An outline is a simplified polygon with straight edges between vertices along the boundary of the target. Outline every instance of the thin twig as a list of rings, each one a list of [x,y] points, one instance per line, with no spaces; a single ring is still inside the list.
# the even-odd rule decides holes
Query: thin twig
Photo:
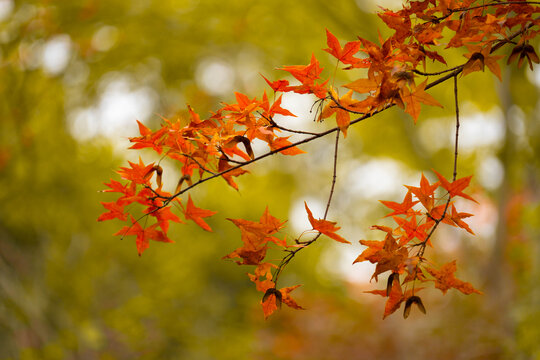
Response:
[[[276,271],[273,277],[275,286],[277,286],[277,282],[279,277],[283,270],[292,259],[295,255],[303,249],[312,244],[323,234],[318,232],[313,239],[306,242],[301,242],[297,241],[297,243],[304,246],[297,248],[294,250],[286,250],[288,253],[280,262]],[[331,186],[329,194],[323,219],[326,220],[334,192],[337,176],[337,164],[339,143],[339,139],[340,131],[337,131],[336,136],[334,150],[333,173]]]
[[[449,17],[454,14],[459,12],[463,12],[473,10],[480,8],[484,8],[492,6],[513,5],[525,5],[529,4],[534,5],[539,5],[540,2],[528,1],[512,1],[508,2],[496,2],[468,7],[457,8],[453,9],[446,9],[449,11],[446,15],[439,17],[435,17],[427,22],[433,22],[437,23]]]
[[[334,151],[333,172],[332,181],[328,200],[327,202],[325,211],[323,219],[326,220],[329,210],[329,209],[332,199],[334,193],[337,176],[337,165],[338,155],[339,139],[340,131],[337,131],[336,134],[335,144]]]
[[[456,125],[455,139],[454,150],[454,159],[453,178],[453,182],[456,180],[457,176],[458,151],[459,133],[460,124],[459,113],[458,91],[457,76],[455,76],[454,79],[454,97],[455,103]]]
[[[454,182],[457,177],[458,149],[459,145],[459,130],[460,126],[459,115],[458,87],[457,78],[457,74],[454,78],[454,94],[455,112],[456,118],[454,150],[453,173],[452,181]],[[420,248],[418,251],[417,256],[420,260],[422,258],[429,240],[432,236],[438,226],[442,221],[445,217],[451,200],[451,196],[449,195],[442,214],[437,220],[430,216],[435,222],[434,226],[431,229],[425,240],[419,243]],[[415,273],[419,272],[418,271],[418,263],[415,269]],[[413,288],[414,290],[414,283]]]
[[[415,69],[414,69],[411,71],[419,75],[426,76],[432,76],[441,75],[448,72],[456,70],[463,67],[466,64],[462,64],[449,69],[443,70],[437,72],[433,72],[427,73],[429,72],[423,72],[419,70]]]
[[[277,128],[277,129],[293,133],[305,135],[318,135],[319,133],[305,131],[286,128],[278,124],[270,117],[268,117],[261,113],[258,114],[268,121],[271,125],[273,127]]]

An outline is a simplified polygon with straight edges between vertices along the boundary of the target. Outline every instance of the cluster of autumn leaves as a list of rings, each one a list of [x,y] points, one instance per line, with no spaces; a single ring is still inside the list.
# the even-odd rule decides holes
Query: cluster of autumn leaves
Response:
[[[423,288],[415,288],[416,282],[422,283],[434,281],[436,287],[444,293],[450,288],[454,288],[465,294],[481,293],[470,284],[453,277],[457,267],[455,261],[444,265],[439,269],[433,266],[424,256],[425,246],[432,246],[431,238],[436,227],[441,223],[464,229],[469,233],[474,234],[468,225],[463,219],[472,216],[472,214],[460,212],[455,208],[455,199],[459,197],[474,201],[472,197],[463,192],[470,182],[471,176],[462,178],[451,182],[435,171],[439,181],[432,184],[422,175],[419,187],[407,186],[408,190],[402,202],[380,201],[387,207],[392,210],[386,217],[391,217],[397,225],[395,228],[375,225],[371,228],[387,233],[383,241],[360,240],[361,244],[367,247],[357,258],[354,263],[368,261],[376,265],[372,278],[377,281],[380,274],[390,271],[386,289],[370,291],[371,293],[388,297],[385,308],[384,317],[396,311],[405,300],[404,317],[408,316],[412,304],[417,304],[420,310],[426,313],[421,298],[415,294]],[[402,285],[410,288],[405,291],[402,290]],[[437,191],[443,195],[437,198]],[[400,282],[401,274],[404,278]]]
[[[379,37],[379,45],[361,37],[342,46],[337,38],[327,29],[327,52],[343,65],[343,70],[358,72],[356,80],[344,85],[347,92],[340,97],[339,88],[328,85],[329,79],[320,78],[323,70],[314,54],[308,65],[285,66],[281,69],[295,79],[265,80],[275,93],[270,98],[265,91],[260,98],[252,98],[240,93],[235,93],[236,103],[225,104],[205,120],[188,105],[188,117],[175,120],[164,120],[160,128],[154,131],[139,122],[140,136],[131,138],[131,149],[151,149],[161,157],[158,163],[145,164],[140,160],[118,170],[123,182],[111,180],[104,191],[118,194],[116,201],[102,203],[106,210],[97,220],[117,219],[128,223],[115,234],[121,236],[134,236],[139,256],[148,248],[150,241],[172,242],[168,235],[170,221],[181,223],[190,219],[206,231],[212,231],[204,219],[216,213],[197,207],[190,196],[183,196],[189,189],[220,176],[230,186],[238,190],[235,178],[246,173],[245,166],[272,154],[295,155],[304,153],[283,132],[303,134],[307,143],[331,132],[313,133],[292,130],[275,123],[275,115],[296,116],[281,105],[283,93],[314,94],[323,105],[316,118],[321,121],[335,115],[337,127],[345,137],[351,123],[371,116],[393,105],[399,106],[417,122],[422,105],[441,106],[438,101],[424,90],[436,84],[415,80],[419,76],[433,76],[452,71],[454,77],[487,68],[500,78],[499,55],[493,55],[497,49],[506,44],[514,47],[507,63],[517,60],[520,66],[526,59],[530,65],[539,62],[538,55],[528,41],[536,37],[539,7],[522,1],[482,2],[475,0],[423,0],[407,2],[400,11],[385,10],[377,15],[394,33],[386,39]],[[452,287],[466,293],[478,292],[469,284],[456,279],[453,275],[456,269],[455,261],[436,269],[424,257],[424,250],[431,245],[433,231],[442,223],[472,231],[463,219],[471,215],[456,210],[454,199],[460,197],[473,200],[462,191],[469,185],[470,177],[449,181],[437,173],[439,181],[431,185],[423,175],[419,187],[410,187],[402,203],[382,202],[394,212],[389,214],[396,224],[395,228],[374,226],[386,234],[383,241],[360,240],[367,248],[355,261],[369,261],[376,264],[374,279],[383,273],[390,271],[386,290],[376,290],[372,292],[387,297],[385,316],[396,311],[404,301],[406,316],[414,304],[424,310],[414,283],[432,281],[444,292]],[[264,260],[270,245],[288,251],[306,246],[312,242],[287,241],[276,236],[285,223],[270,215],[267,209],[258,222],[242,219],[228,219],[240,229],[243,246],[224,256],[240,264],[256,266],[250,278],[264,295],[261,303],[266,317],[283,303],[294,308],[301,308],[289,295],[298,286],[276,289],[276,275],[282,270],[281,266]],[[464,48],[466,61],[461,65],[431,74],[425,72],[428,60],[448,66],[442,52],[449,48]],[[349,243],[338,234],[336,223],[323,219],[315,219],[306,203],[306,212],[313,230],[339,242]],[[173,192],[163,190],[163,169],[160,164],[165,157],[175,162],[180,170],[180,176]],[[255,155],[252,144],[256,139],[268,144],[268,152]]]

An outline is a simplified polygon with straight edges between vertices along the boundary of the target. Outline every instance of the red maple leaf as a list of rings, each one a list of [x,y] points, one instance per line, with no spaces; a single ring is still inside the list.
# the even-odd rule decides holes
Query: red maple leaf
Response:
[[[412,201],[412,194],[410,188],[402,203],[398,203],[390,201],[386,201],[380,200],[385,206],[395,211],[385,215],[385,217],[404,214],[407,215],[411,215],[415,213],[412,209],[413,206],[419,202],[417,201]]]
[[[351,243],[339,235],[335,233],[341,228],[335,226],[336,222],[332,222],[324,219],[315,219],[312,214],[305,201],[305,208],[307,212],[309,220],[314,230],[318,231],[323,234],[339,242],[346,243],[350,244]]]
[[[434,171],[437,176],[438,177],[442,187],[448,191],[451,197],[459,196],[478,203],[477,201],[467,194],[463,193],[463,190],[468,187],[472,176],[464,177],[456,180],[452,182],[450,182],[440,174],[436,171]]]
[[[465,294],[469,294],[474,293],[483,294],[474,288],[470,283],[462,281],[454,277],[454,273],[456,272],[456,262],[455,260],[442,266],[439,271],[432,268],[426,267],[425,270],[435,278],[435,287],[441,290],[445,294],[449,288],[454,288],[460,291]]]
[[[98,217],[98,221],[102,221],[109,220],[116,218],[121,219],[119,220],[125,221],[127,218],[127,214],[123,212],[124,209],[124,205],[119,205],[118,202],[101,202],[101,203],[109,212],[104,213],[102,214]]]
[[[420,182],[420,187],[406,186],[410,192],[416,196],[416,197],[429,212],[434,207],[434,192],[439,187],[439,183],[430,184],[428,180],[425,177],[423,173]]]
[[[345,47],[342,48],[337,38],[326,28],[327,44],[329,48],[323,49],[325,51],[329,53],[340,61],[345,64],[354,64],[361,60],[353,57],[360,49],[361,45],[361,41],[355,41],[346,43]]]
[[[205,230],[211,232],[212,230],[210,226],[203,220],[203,218],[211,216],[217,213],[217,212],[209,210],[202,209],[195,206],[192,200],[190,195],[189,195],[187,204],[184,213],[186,220],[192,220],[198,225]]]
[[[144,228],[132,217],[131,218],[132,226],[125,226],[113,235],[123,237],[132,235],[136,236],[136,242],[137,250],[140,257],[149,246],[149,240],[152,240],[162,242],[172,243],[173,241],[168,238],[162,231],[156,230],[158,224],[154,224],[150,227]]]

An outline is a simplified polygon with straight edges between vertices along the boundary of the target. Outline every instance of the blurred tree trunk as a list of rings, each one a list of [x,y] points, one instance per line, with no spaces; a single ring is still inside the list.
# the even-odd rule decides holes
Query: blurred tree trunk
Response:
[[[519,167],[514,166],[516,154],[516,135],[511,129],[513,120],[512,115],[512,108],[514,104],[510,88],[512,69],[508,67],[503,76],[503,80],[498,87],[498,91],[505,129],[504,141],[498,156],[503,168],[503,179],[495,195],[498,206],[497,213],[497,226],[491,254],[487,264],[486,279],[486,302],[493,313],[498,315],[493,317],[498,323],[501,333],[501,338],[509,339],[513,337],[515,324],[512,318],[510,309],[515,293],[515,287],[510,266],[505,255],[509,240],[508,213],[509,205],[514,192],[513,186]]]

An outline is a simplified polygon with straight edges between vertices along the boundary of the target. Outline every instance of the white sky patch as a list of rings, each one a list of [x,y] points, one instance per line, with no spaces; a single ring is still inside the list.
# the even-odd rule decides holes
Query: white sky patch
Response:
[[[366,247],[361,245],[353,246],[348,245],[336,244],[337,245],[322,254],[321,263],[321,269],[333,276],[350,282],[359,283],[369,283],[372,275],[375,269],[375,264],[365,261],[353,264],[354,261]]]
[[[375,200],[388,198],[403,190],[401,186],[408,181],[403,178],[403,174],[410,173],[409,169],[399,162],[389,158],[380,158],[378,159],[370,159],[363,163],[359,163],[349,171],[347,182],[348,188],[357,196],[367,199]]]
[[[505,126],[502,114],[500,108],[494,108],[487,112],[474,111],[469,113],[465,112],[460,118],[459,143],[459,150],[468,153],[472,152],[479,148],[486,147],[498,148],[504,140],[505,134]],[[453,148],[455,141],[455,122],[454,118],[436,118],[422,122],[419,129],[420,139],[424,147],[433,153],[443,148]]]
[[[66,68],[71,56],[71,41],[68,35],[62,34],[64,35],[58,35],[50,39],[44,46],[42,52],[42,64],[44,71],[48,74],[53,76],[59,74]]]
[[[529,70],[531,69],[529,68],[527,62],[525,62],[526,66],[526,75],[528,79],[538,87],[540,87],[540,75],[537,68],[537,65],[533,63],[533,70]]]
[[[117,77],[109,82],[104,88],[95,106],[74,110],[69,118],[71,121],[70,128],[72,135],[79,140],[88,140],[96,136],[100,135],[115,139],[138,135],[136,120],[144,122],[152,115],[152,111],[157,100],[157,95],[153,89],[149,87],[132,88],[129,79],[125,77]]]
[[[452,145],[450,137],[447,134],[451,129],[447,122],[443,119],[429,119],[425,121],[420,122],[419,130],[420,140],[423,146],[432,153],[439,151],[440,149],[449,147]]]
[[[475,151],[475,148],[489,146],[498,147],[504,139],[505,135],[505,128],[503,118],[499,108],[495,108],[488,112],[479,112],[472,114],[463,116],[460,120],[459,149],[467,152]],[[455,138],[454,131],[450,135],[451,140]]]
[[[0,0],[0,21],[7,19],[7,18],[12,12],[14,8],[14,1],[12,0]]]
[[[90,140],[91,139],[99,134],[99,117],[96,109],[92,108],[86,109],[79,109],[73,112],[71,115],[72,122],[70,128],[72,135],[79,140],[82,141]]]
[[[232,91],[235,80],[235,73],[233,67],[227,62],[218,58],[208,58],[203,60],[198,64],[195,75],[198,86],[211,95],[222,96],[227,94]]]
[[[494,190],[498,188],[502,182],[504,175],[504,168],[501,162],[497,157],[493,156],[488,156],[482,159],[478,165],[478,169],[477,173],[478,179],[482,186],[490,190]]]

